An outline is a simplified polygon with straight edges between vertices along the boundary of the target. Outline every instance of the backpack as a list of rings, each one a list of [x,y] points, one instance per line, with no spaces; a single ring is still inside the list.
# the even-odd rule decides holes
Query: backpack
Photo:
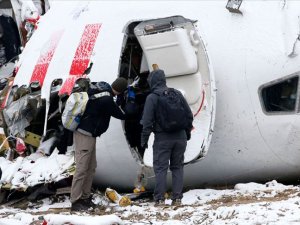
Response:
[[[111,89],[110,85],[106,82],[102,81],[98,82],[91,82],[90,87],[92,89],[94,89],[100,92],[107,91],[111,90]]]
[[[87,103],[89,99],[94,99],[99,98],[105,96],[110,96],[110,92],[105,91],[93,95],[89,97],[87,93],[88,92],[76,92],[71,94],[68,99],[65,105],[65,107],[62,114],[62,125],[67,129],[73,131],[75,131],[80,123],[81,118],[85,111]]]
[[[159,96],[158,101],[158,103],[156,113],[156,118],[158,123],[162,129],[164,131],[169,132],[173,132],[188,128],[189,123],[188,120],[188,114],[185,108],[185,100],[181,93],[177,90],[173,88],[169,88],[160,93],[154,93]]]

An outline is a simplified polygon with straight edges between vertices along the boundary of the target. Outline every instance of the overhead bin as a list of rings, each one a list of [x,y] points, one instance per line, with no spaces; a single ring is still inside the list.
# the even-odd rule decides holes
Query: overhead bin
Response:
[[[147,59],[149,67],[153,64],[159,64],[160,68],[163,68],[167,77],[186,75],[196,73],[198,69],[198,62],[196,53],[196,49],[193,45],[188,30],[184,28],[185,24],[187,23],[191,24],[191,21],[180,17],[182,19],[178,21],[178,17],[172,17],[161,20],[153,20],[142,22],[133,30],[138,40],[142,47]]]

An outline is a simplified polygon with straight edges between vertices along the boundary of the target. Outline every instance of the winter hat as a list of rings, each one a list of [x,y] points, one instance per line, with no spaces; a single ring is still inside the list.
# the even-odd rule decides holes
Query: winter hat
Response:
[[[113,89],[119,93],[120,93],[124,92],[127,88],[127,80],[125,78],[121,77],[117,78],[111,85],[112,89]]]
[[[76,83],[81,90],[83,91],[87,91],[90,85],[90,80],[87,78],[79,78],[76,82]]]

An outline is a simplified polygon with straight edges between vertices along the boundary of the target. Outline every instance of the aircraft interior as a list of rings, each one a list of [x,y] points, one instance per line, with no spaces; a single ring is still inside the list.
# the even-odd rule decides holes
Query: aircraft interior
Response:
[[[154,64],[165,71],[168,86],[177,88],[182,92],[196,116],[203,105],[204,97],[202,83],[205,79],[201,75],[207,73],[199,65],[201,56],[197,57],[199,41],[199,37],[195,34],[194,21],[185,18],[180,16],[174,16],[165,18],[143,21],[137,21],[129,23],[125,28],[123,44],[120,60],[119,72],[119,76],[126,78],[130,86],[122,104],[122,108],[132,116],[124,122],[124,129],[127,140],[132,150],[139,152],[140,156],[147,162],[148,156],[144,157],[144,149],[141,148],[140,138],[142,128],[140,124],[144,105],[146,98],[150,91],[147,81],[147,78]],[[198,148],[198,152],[194,154],[193,159],[201,157]],[[207,126],[207,123],[203,123],[203,126]]]

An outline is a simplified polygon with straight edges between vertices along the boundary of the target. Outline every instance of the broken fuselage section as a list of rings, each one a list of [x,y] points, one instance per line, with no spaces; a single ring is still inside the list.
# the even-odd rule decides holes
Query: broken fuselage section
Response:
[[[101,139],[101,149],[105,149],[105,153],[97,151],[103,162],[112,158],[114,154],[119,155],[115,160],[126,158],[128,153],[138,167],[143,164],[150,172],[146,176],[153,177],[152,164],[152,148],[147,149],[144,153],[141,147],[140,138],[142,129],[140,122],[146,98],[150,91],[147,81],[148,74],[153,70],[152,65],[156,64],[165,71],[168,86],[173,87],[181,91],[189,104],[194,115],[194,128],[185,155],[185,163],[187,164],[195,162],[203,158],[207,153],[211,138],[214,121],[215,109],[215,96],[213,74],[208,59],[207,52],[197,31],[196,21],[179,16],[168,17],[148,20],[137,20],[121,26],[124,34],[118,34],[121,50],[111,61],[112,65],[105,66],[109,68],[118,68],[118,77],[124,77],[128,82],[128,89],[123,96],[117,99],[118,104],[130,115],[126,120],[121,122],[121,129],[115,130],[119,126],[112,122],[109,130]],[[33,64],[23,57],[20,63],[20,74],[17,74],[17,81],[6,98],[6,107],[3,112],[5,123],[5,129],[11,148],[15,149],[15,159],[18,155],[27,156],[37,155],[50,158],[54,155],[68,156],[72,154],[72,133],[63,127],[61,123],[61,116],[64,104],[69,94],[77,88],[76,80],[88,78],[94,83],[101,81],[111,82],[110,72],[106,72],[107,77],[99,77],[97,70],[103,63],[103,57],[114,51],[111,49],[108,53],[106,48],[99,48],[100,43],[105,42],[106,35],[100,24],[90,24],[85,25],[56,28],[47,35],[50,39],[39,47],[44,50],[39,57],[44,60],[39,60],[38,56],[34,56],[40,65]],[[76,27],[84,33],[78,32],[82,37],[73,50],[75,58],[65,57],[63,67],[70,66],[68,75],[59,78],[59,74],[66,74],[62,71],[62,63],[58,59],[65,54],[62,47],[69,37],[69,33],[74,33],[73,27]],[[49,67],[41,82],[37,79],[25,77],[24,85],[18,76],[27,74],[27,67],[34,66],[33,73],[38,76],[37,69],[42,68],[46,61]],[[111,174],[108,178],[119,180],[114,174],[116,171],[107,168],[106,173]],[[118,148],[123,138],[127,142],[128,152],[124,151],[124,147]],[[72,69],[74,62],[78,64],[81,59],[84,67]],[[99,184],[99,171],[103,172],[103,168],[96,171],[95,181]],[[123,187],[133,187],[133,182],[129,179]],[[64,166],[60,166],[66,170],[60,172],[66,176],[68,169]],[[110,129],[114,131],[115,138],[111,138]],[[149,147],[153,142],[152,134],[149,141]],[[131,174],[135,174],[136,170],[130,168]],[[87,40],[88,49],[83,48]],[[45,183],[51,180],[42,178]],[[23,52],[30,56],[30,51]],[[72,167],[73,163],[65,163]],[[98,37],[99,29],[102,36]],[[22,180],[28,179],[27,174]],[[81,57],[76,58],[77,52]],[[48,95],[45,90],[50,90]],[[152,186],[152,181],[147,184]],[[90,54],[85,53],[89,50]],[[49,75],[50,71],[54,74]]]

